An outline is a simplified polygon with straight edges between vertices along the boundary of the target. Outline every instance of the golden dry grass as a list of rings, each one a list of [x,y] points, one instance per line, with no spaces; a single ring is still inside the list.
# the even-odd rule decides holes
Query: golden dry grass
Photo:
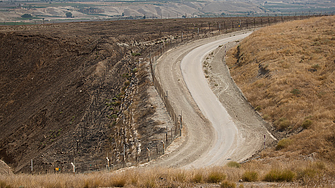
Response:
[[[328,186],[335,182],[331,177],[335,174],[334,165],[322,162],[303,162],[296,160],[280,161],[269,163],[268,157],[263,160],[243,164],[240,168],[230,167],[216,167],[200,169],[186,170],[181,169],[153,168],[133,168],[120,170],[112,172],[96,172],[85,174],[57,174],[35,175],[22,174],[14,175],[0,175],[0,185],[3,187],[23,187],[27,188],[34,187],[53,188],[78,187],[82,188],[105,187],[178,187],[213,186],[222,184],[222,187],[236,183],[239,186],[245,184],[245,188],[254,185],[260,185],[263,183],[257,180],[264,180],[269,173],[273,171],[280,172],[285,172],[289,171],[294,174],[294,178],[295,184],[277,184],[283,187],[297,187],[315,185]],[[238,183],[239,180],[248,176],[252,176],[247,181],[257,181],[253,184],[243,183]],[[257,177],[247,174],[251,172],[257,173]]]
[[[264,119],[272,123],[277,130],[281,132],[284,137],[286,133],[292,133],[291,142],[278,151],[270,150],[262,154],[272,156],[284,155],[291,157],[302,155],[308,155],[315,152],[318,158],[326,161],[335,162],[335,51],[335,16],[327,16],[278,24],[270,27],[263,28],[255,32],[240,44],[238,48],[233,49],[228,53],[227,63],[230,68],[231,74],[237,84],[241,89],[250,102],[262,115]]]

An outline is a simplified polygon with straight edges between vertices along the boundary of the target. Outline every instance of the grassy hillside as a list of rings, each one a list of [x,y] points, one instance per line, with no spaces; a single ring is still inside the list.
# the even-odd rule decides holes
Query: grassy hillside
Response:
[[[318,158],[331,163],[335,163],[335,76],[334,72],[335,68],[335,16],[315,18],[279,24],[269,27],[263,28],[254,33],[238,46],[229,52],[229,57],[227,61],[232,76],[255,109],[261,113],[264,119],[270,122],[274,127],[280,138],[290,137],[279,142],[277,147],[265,154],[273,156],[284,155],[291,158],[295,157],[311,155],[312,154]]]

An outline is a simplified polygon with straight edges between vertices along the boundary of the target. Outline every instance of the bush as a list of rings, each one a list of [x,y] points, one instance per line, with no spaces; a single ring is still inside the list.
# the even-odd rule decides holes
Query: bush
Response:
[[[24,18],[32,18],[32,15],[30,14],[25,14],[20,17]]]
[[[226,181],[222,182],[220,187],[223,188],[235,188],[236,186],[237,185],[233,182]]]
[[[302,123],[302,127],[305,129],[309,128],[312,124],[312,121],[308,119],[307,119]]]
[[[207,178],[207,183],[218,183],[222,181],[226,178],[226,175],[219,172],[216,172],[214,171],[210,173]]]
[[[66,15],[67,18],[72,18],[72,13],[71,12],[67,12]]]
[[[289,182],[293,181],[294,177],[295,177],[295,173],[290,170],[286,170],[282,171],[278,170],[272,170],[265,176],[264,181],[273,182],[282,182],[284,181]]]
[[[241,165],[238,163],[234,161],[229,161],[231,162],[227,163],[228,168],[229,167],[236,168],[240,168]]]
[[[132,53],[132,56],[141,56],[141,53]]]
[[[277,145],[276,148],[276,150],[280,150],[285,148],[289,145],[290,145],[292,141],[290,140],[292,139],[288,139],[284,138],[285,139],[280,140]]]
[[[288,182],[292,182],[295,176],[295,173],[290,170],[284,170],[283,172],[282,170],[281,176],[279,180]]]
[[[248,182],[253,182],[258,180],[258,173],[253,171],[249,171],[245,172],[242,176],[242,180]]]
[[[280,131],[282,131],[289,127],[290,123],[290,121],[285,118],[280,118],[280,119],[275,122],[275,123]]]

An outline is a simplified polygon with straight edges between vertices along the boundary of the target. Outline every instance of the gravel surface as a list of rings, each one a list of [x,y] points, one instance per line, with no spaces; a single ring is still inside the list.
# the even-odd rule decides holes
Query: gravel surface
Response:
[[[205,76],[202,72],[202,63],[204,58],[219,46],[223,46],[247,36],[246,32],[240,31],[240,32],[228,34],[191,42],[171,50],[165,53],[158,59],[156,67],[156,74],[165,91],[168,91],[168,96],[176,112],[182,114],[184,123],[183,136],[175,143],[170,146],[172,149],[168,148],[168,152],[157,160],[151,163],[154,166],[182,167],[187,168],[200,168],[210,166],[225,165],[229,160],[242,161],[249,157],[263,147],[264,137],[265,134],[268,142],[272,142],[273,140],[265,128],[263,122],[244,99],[239,91],[235,86],[232,80],[226,67],[222,62],[222,53],[218,53],[212,57],[213,62],[221,62],[221,67],[216,63],[215,66],[219,66],[211,75],[226,74],[220,81],[220,85],[226,85],[225,90],[219,89],[214,90],[220,100],[217,99],[207,83]],[[183,59],[187,62],[196,63],[193,65],[181,63]],[[231,97],[226,99],[222,92]],[[190,80],[186,75],[192,75]],[[194,66],[198,68],[193,71]],[[208,107],[203,108],[206,103]]]

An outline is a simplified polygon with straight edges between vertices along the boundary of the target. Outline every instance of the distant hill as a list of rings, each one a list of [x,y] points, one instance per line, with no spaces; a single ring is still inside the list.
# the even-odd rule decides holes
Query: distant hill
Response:
[[[105,1],[86,1],[76,2],[52,1],[48,2],[42,1],[40,2],[36,1],[32,2],[22,1],[4,1],[0,2],[0,9],[5,10],[0,12],[0,23],[13,21],[18,22],[27,22],[34,23],[59,22],[71,20],[88,20],[107,19],[111,20],[126,19],[139,19],[180,18],[203,17],[232,16],[280,16],[282,15],[331,14],[335,13],[335,1],[260,1],[256,0],[246,1],[242,0],[238,1],[232,1],[228,0],[226,1],[144,1]],[[33,17],[24,19],[21,16],[27,13]],[[69,18],[65,15],[70,12],[73,16]]]

